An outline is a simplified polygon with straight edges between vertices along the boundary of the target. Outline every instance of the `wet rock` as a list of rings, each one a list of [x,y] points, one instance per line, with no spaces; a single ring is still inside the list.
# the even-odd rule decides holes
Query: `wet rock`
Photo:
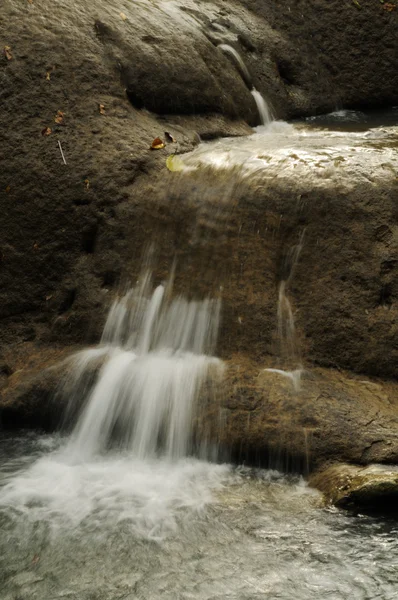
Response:
[[[386,511],[397,509],[398,491],[398,467],[374,464],[364,467],[348,464],[336,464],[311,476],[309,481],[312,486],[316,487],[324,493],[326,500],[341,508],[370,509]]]
[[[229,365],[225,392],[219,403],[210,407],[204,417],[203,434],[209,436],[218,441],[235,461],[306,473],[332,461],[350,462],[364,465],[374,462],[398,465],[398,386],[394,383],[366,380],[349,373],[330,369],[310,368],[303,374],[299,389],[294,387],[290,377],[277,372],[267,371],[274,366],[268,357],[261,366],[241,355],[232,357]]]
[[[272,357],[265,357],[261,365],[242,355],[236,355],[227,362],[226,378],[221,392],[215,396],[204,394],[199,419],[195,426],[198,437],[219,444],[224,459],[303,473],[307,474],[333,462],[348,462],[359,465],[378,463],[398,465],[398,385],[334,370],[309,367],[302,375],[299,388],[292,385],[292,379],[280,372],[269,371],[274,365]],[[76,348],[65,349],[49,361],[53,349],[47,348],[29,358],[29,368],[17,370],[0,396],[0,410],[3,422],[7,427],[22,425],[52,429],[64,423],[68,401],[73,391],[73,381],[68,379],[72,363],[66,359]],[[75,409],[79,407],[93,382],[102,359],[87,369],[85,387],[79,389]],[[69,410],[69,417],[72,421],[76,417]]]

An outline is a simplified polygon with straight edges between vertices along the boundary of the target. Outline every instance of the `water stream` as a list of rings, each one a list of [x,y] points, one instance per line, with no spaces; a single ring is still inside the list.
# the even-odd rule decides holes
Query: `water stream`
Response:
[[[60,391],[70,397],[65,432],[51,435],[30,432],[0,433],[0,600],[134,600],[246,600],[263,599],[276,600],[396,600],[398,585],[398,524],[393,520],[348,513],[324,507],[319,493],[309,488],[300,477],[210,462],[214,451],[202,433],[199,440],[195,430],[196,412],[210,394],[216,394],[224,369],[215,352],[221,309],[220,299],[191,300],[173,296],[173,279],[155,287],[147,270],[137,284],[119,295],[111,306],[99,346],[82,351],[70,359],[69,374]],[[348,182],[355,155],[356,177],[367,177],[371,161],[374,179],[387,177],[394,155],[394,127],[361,132],[320,131],[320,125],[273,124],[245,140],[226,140],[204,145],[181,161],[182,168],[200,168],[200,164],[244,164],[249,174],[259,167],[301,177],[310,164],[315,186],[337,175],[340,186]],[[297,244],[286,254],[279,283],[279,322],[281,349],[285,362],[279,371],[293,375],[302,368],[289,289],[304,239],[299,232]],[[348,167],[340,172],[342,157]]]

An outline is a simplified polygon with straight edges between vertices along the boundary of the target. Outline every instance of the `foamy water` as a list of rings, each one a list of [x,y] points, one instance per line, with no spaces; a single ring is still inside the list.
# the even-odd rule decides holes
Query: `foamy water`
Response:
[[[30,466],[3,478],[4,485],[0,490],[0,511],[12,510],[21,519],[46,522],[54,533],[84,526],[92,528],[111,528],[124,521],[134,536],[149,539],[160,540],[176,529],[178,520],[191,511],[200,512],[212,500],[214,491],[220,489],[229,477],[230,471],[229,467],[189,458],[173,461],[166,459],[141,460],[128,453],[111,453],[86,461],[71,460],[68,447],[63,447],[41,457]]]

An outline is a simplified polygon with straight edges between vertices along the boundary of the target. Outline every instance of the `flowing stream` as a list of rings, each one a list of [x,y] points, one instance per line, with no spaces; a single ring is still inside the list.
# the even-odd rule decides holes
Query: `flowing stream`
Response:
[[[69,397],[65,431],[51,436],[32,432],[0,433],[0,600],[134,600],[252,600],[257,599],[306,600],[396,600],[398,585],[398,521],[348,513],[325,507],[320,494],[309,488],[299,476],[288,476],[275,471],[218,464],[215,451],[202,430],[198,435],[197,415],[210,395],[219,393],[224,364],[214,355],[222,305],[219,299],[190,300],[173,295],[173,276],[165,283],[154,287],[149,272],[144,272],[138,283],[113,301],[99,345],[70,358],[68,376],[59,391]],[[200,163],[245,163],[248,172],[276,164],[282,174],[296,161],[298,177],[304,168],[303,161],[327,174],[313,175],[320,186],[339,170],[342,156],[349,166],[354,152],[359,177],[366,176],[370,159],[374,167],[373,178],[386,176],[394,149],[393,128],[359,129],[341,134],[332,125],[340,120],[335,114],[325,124],[271,125],[245,141],[227,140],[205,145],[181,160],[181,168],[200,168]],[[285,258],[279,286],[279,326],[281,350],[290,373],[301,369],[301,358],[297,346],[289,288],[306,234],[298,231],[298,241]]]

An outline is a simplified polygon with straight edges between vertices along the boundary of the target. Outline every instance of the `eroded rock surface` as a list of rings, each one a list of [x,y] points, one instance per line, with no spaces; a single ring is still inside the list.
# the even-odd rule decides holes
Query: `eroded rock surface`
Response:
[[[247,135],[259,120],[252,96],[232,62],[216,46],[221,42],[231,44],[240,52],[251,73],[254,85],[269,99],[277,116],[286,117],[333,109],[336,105],[365,106],[396,103],[398,86],[397,9],[388,13],[380,2],[361,0],[359,9],[353,2],[294,2],[290,7],[269,1],[231,2],[166,2],[98,0],[94,3],[38,0],[31,3],[3,0],[0,22],[1,44],[10,49],[1,56],[0,175],[1,224],[0,229],[0,382],[6,422],[51,426],[57,419],[47,418],[59,372],[50,369],[75,347],[98,342],[107,308],[114,294],[139,273],[145,246],[157,242],[156,279],[163,279],[177,256],[177,289],[199,297],[222,292],[224,309],[218,354],[230,363],[229,387],[223,407],[229,446],[236,453],[281,452],[314,465],[330,459],[363,462],[397,462],[396,419],[397,390],[394,383],[368,380],[368,375],[389,379],[397,376],[398,189],[396,168],[390,158],[377,157],[377,173],[358,168],[354,149],[347,165],[333,154],[333,172],[316,163],[303,167],[300,153],[287,152],[284,175],[271,159],[259,178],[242,177],[241,168],[170,174],[166,167],[166,157],[192,150],[200,140],[225,135]],[[276,305],[285,257],[305,230],[305,241],[288,293],[293,306],[304,361],[309,373],[298,396],[291,393],[288,383],[262,370],[276,365]],[[151,150],[152,140],[168,131],[172,136],[163,150]],[[313,368],[313,364],[348,369],[364,375],[354,376]],[[289,176],[296,166],[301,177]],[[376,141],[370,151],[378,153]]]
[[[396,504],[398,497],[398,467],[374,464],[364,467],[360,467],[343,463],[330,466],[325,470],[310,477],[310,484],[324,492],[326,499],[337,506],[347,508],[360,508],[375,509],[385,511],[391,510],[396,511]]]

